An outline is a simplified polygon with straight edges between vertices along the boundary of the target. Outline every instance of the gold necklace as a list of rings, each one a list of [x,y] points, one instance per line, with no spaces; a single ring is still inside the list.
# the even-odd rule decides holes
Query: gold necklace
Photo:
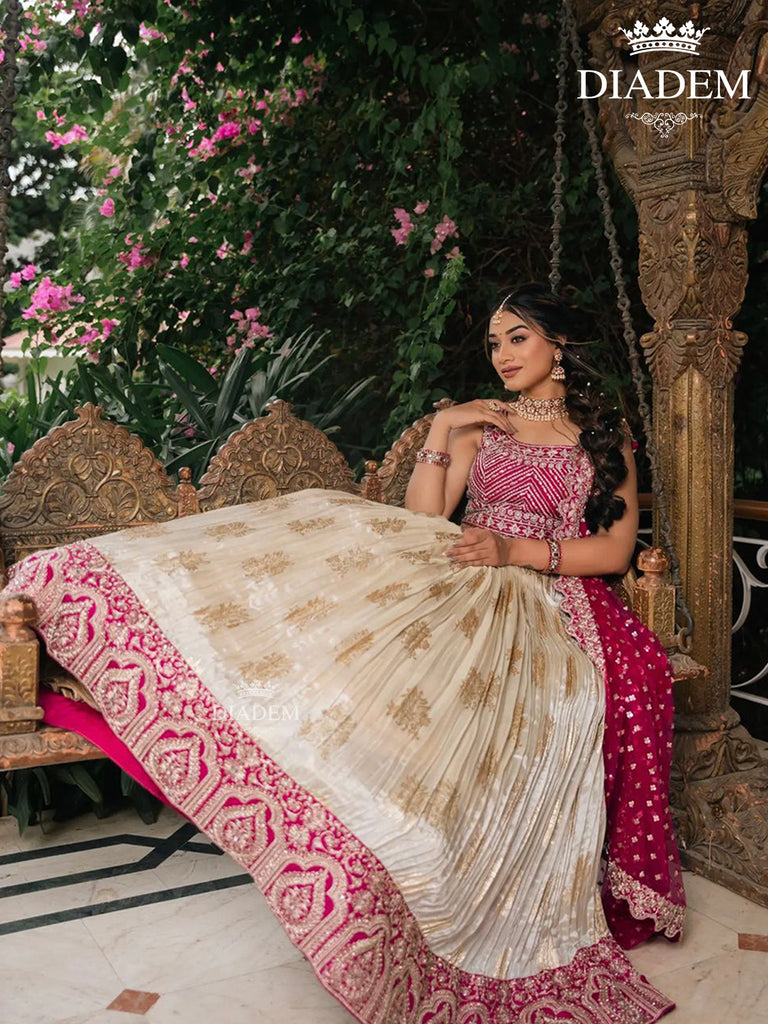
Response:
[[[515,401],[507,403],[510,408],[523,419],[541,421],[552,421],[563,418],[567,415],[565,396],[547,399],[538,399],[520,395]]]

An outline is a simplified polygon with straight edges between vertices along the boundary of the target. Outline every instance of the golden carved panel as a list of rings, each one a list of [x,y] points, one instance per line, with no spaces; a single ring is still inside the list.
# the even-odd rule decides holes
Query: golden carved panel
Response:
[[[310,423],[291,415],[292,404],[277,399],[268,406],[266,415],[245,425],[228,439],[214,457],[200,482],[198,493],[199,506],[202,511],[269,498],[307,488],[324,488],[357,492],[359,488],[344,456],[322,431]]]
[[[102,418],[102,409],[89,403],[76,410],[77,419],[54,429],[22,455],[5,482],[0,500],[0,534],[5,561],[12,562],[34,551],[135,525],[174,518],[178,512],[174,485],[159,462],[140,439],[123,428]]]
[[[435,412],[428,414],[416,421],[404,431],[384,457],[377,473],[379,488],[380,500],[387,504],[403,507],[405,498],[405,494],[415,463],[416,452],[423,446],[435,415],[439,411],[457,403],[453,399],[445,398],[435,403]]]

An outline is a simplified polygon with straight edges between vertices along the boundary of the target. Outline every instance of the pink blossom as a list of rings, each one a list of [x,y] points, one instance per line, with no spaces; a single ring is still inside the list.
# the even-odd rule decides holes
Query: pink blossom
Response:
[[[11,442],[7,442],[7,450],[9,455],[13,455],[15,448],[14,444]]]
[[[459,254],[459,250],[458,246],[454,246],[452,250],[445,254],[445,258],[449,260],[456,258]]]
[[[47,275],[37,286],[30,299],[30,305],[22,313],[23,319],[36,319],[42,323],[48,322],[48,312],[60,312],[72,309],[74,304],[85,301],[84,295],[73,294],[73,285],[60,286],[53,283]]]
[[[115,205],[112,198],[107,198],[99,209],[99,213],[106,218],[110,218],[114,216],[115,210]]]
[[[294,35],[291,39],[291,43],[295,45],[301,43],[303,38],[301,32],[300,28]]]
[[[390,231],[397,245],[404,245],[414,227],[409,214],[404,208],[395,208],[393,212],[396,219],[400,224],[399,228]]]
[[[37,121],[38,120],[45,120],[45,112],[41,109],[36,112]]]
[[[420,215],[424,213],[429,208],[430,202],[429,200],[425,201],[419,201],[414,208],[414,212],[416,215]]]
[[[105,318],[101,320],[101,322],[103,333],[105,339],[110,335],[116,326],[118,326],[119,321],[113,319]]]
[[[240,250],[242,254],[247,254],[252,249],[253,239],[254,236],[252,231],[246,230],[243,237],[243,244],[241,250]]]
[[[238,135],[240,132],[240,125],[233,121],[229,121],[220,125],[212,137],[212,141],[216,142],[223,139],[231,138]]]
[[[187,90],[186,85],[182,89],[182,97],[184,101],[184,109],[187,111],[196,110],[197,103],[191,99]]]
[[[434,268],[429,268],[425,269],[424,274],[424,276],[428,278],[432,278],[435,276],[435,272]]]
[[[204,160],[212,156],[216,155],[218,151],[215,146],[213,140],[209,138],[202,138],[196,147],[190,149],[190,156],[194,157],[197,156]]]
[[[441,248],[447,237],[459,237],[458,230],[456,224],[446,214],[442,219],[434,228],[435,238],[431,241],[430,251],[433,255]]]
[[[12,272],[10,275],[10,284],[12,289],[18,289],[22,284],[22,278],[20,272]]]
[[[224,66],[221,62],[217,62],[216,67],[216,71],[220,72],[220,73],[225,71],[225,67]]]
[[[35,276],[39,269],[35,265],[30,263],[23,268],[21,272],[21,277],[23,281],[29,281],[33,280]]]
[[[224,241],[217,250],[217,255],[219,259],[225,259],[229,254],[229,242]]]
[[[190,262],[188,257],[184,252],[179,260],[179,264],[182,268],[186,268]]]
[[[80,125],[75,124],[73,127],[63,134],[50,130],[46,131],[45,136],[46,140],[50,142],[55,150],[56,149],[76,141],[88,141],[88,136],[86,130]]]
[[[138,242],[129,249],[131,250],[118,253],[116,259],[125,265],[130,272],[139,268],[152,265],[157,261],[157,257],[151,254],[143,247]]]
[[[121,174],[121,169],[119,166],[115,166],[110,169],[107,175],[108,178],[113,179]]]

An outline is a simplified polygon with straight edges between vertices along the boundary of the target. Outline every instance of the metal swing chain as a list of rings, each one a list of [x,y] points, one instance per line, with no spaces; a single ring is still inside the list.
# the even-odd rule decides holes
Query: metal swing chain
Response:
[[[564,19],[561,25],[557,66],[558,94],[556,105],[556,124],[554,136],[555,148],[552,182],[553,199],[552,204],[552,240],[550,246],[551,255],[549,281],[551,291],[555,294],[559,292],[561,283],[562,227],[564,210],[563,195],[564,175],[563,171],[565,130],[565,117],[567,109],[567,75],[569,56],[569,32]]]
[[[601,201],[605,236],[609,245],[610,260],[634,386],[646,437],[646,452],[648,457],[662,540],[670,562],[670,572],[675,588],[676,609],[684,621],[677,638],[680,649],[686,652],[691,650],[694,621],[683,592],[679,557],[674,543],[667,505],[666,494],[653,433],[651,411],[646,400],[636,332],[633,325],[611,202],[605,176],[604,163],[594,115],[589,100],[582,99],[583,120],[590,144],[591,159],[597,183],[597,192]],[[562,0],[561,53],[564,38],[570,40],[571,55],[577,68],[583,65],[583,56],[576,20],[569,0]],[[556,266],[555,280],[560,281],[559,265],[562,248],[559,223],[562,210],[562,199],[560,191],[558,210],[555,214],[556,235],[553,239],[553,267]],[[562,182],[562,142],[557,143],[557,130],[562,130],[561,113],[558,107],[555,156],[556,166],[553,182],[559,177]],[[567,68],[558,60],[558,95],[564,90]]]
[[[3,44],[4,54],[0,71],[0,375],[3,371],[2,342],[6,317],[3,300],[4,288],[7,275],[7,241],[9,222],[10,176],[9,169],[14,131],[12,123],[15,111],[16,89],[15,85],[17,72],[16,54],[21,23],[22,5],[18,0],[6,0],[7,15],[3,24]]]

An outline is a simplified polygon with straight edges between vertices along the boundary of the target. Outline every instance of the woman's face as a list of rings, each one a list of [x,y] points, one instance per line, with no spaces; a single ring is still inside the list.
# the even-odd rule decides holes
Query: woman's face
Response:
[[[520,315],[514,312],[502,311],[499,316],[493,315],[489,329],[488,342],[492,362],[507,390],[526,391],[546,382],[554,386],[550,389],[553,395],[563,393],[563,385],[550,380],[556,346],[533,328],[526,325]]]

